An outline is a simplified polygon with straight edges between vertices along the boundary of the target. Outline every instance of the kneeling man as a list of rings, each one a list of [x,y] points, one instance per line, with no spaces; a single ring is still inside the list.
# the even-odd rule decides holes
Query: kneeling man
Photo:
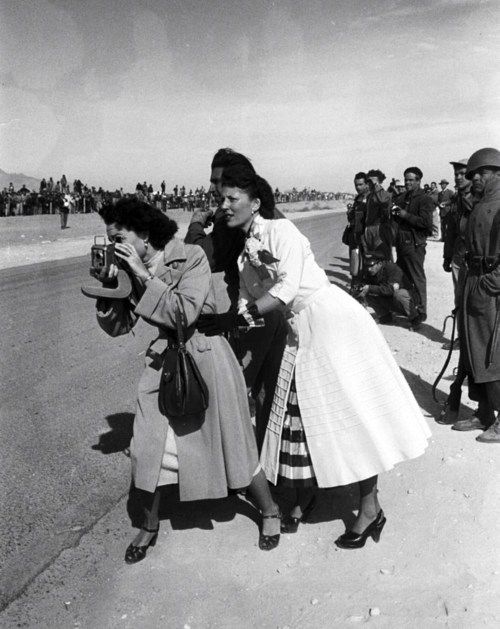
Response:
[[[382,252],[375,251],[366,253],[364,262],[366,271],[365,283],[360,290],[359,296],[365,298],[367,302],[375,311],[380,324],[390,324],[393,320],[393,313],[402,314],[408,318],[414,329],[419,325],[418,314],[411,292],[411,284],[398,265],[388,260]]]

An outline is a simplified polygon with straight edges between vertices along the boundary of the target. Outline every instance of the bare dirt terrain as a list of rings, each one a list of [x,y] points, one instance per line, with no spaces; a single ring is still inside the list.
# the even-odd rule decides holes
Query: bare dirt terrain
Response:
[[[121,421],[129,423],[135,392],[132,385],[140,364],[124,368],[133,344],[118,346],[101,334],[98,347],[91,344],[94,323],[87,303],[74,343],[85,359],[78,370],[62,351],[50,349],[52,380],[46,381],[40,375],[35,396],[43,396],[47,381],[52,392],[41,400],[44,421],[32,417],[33,408],[22,399],[22,381],[9,371],[4,391],[15,390],[2,417],[2,440],[10,457],[3,471],[2,492],[8,500],[2,533],[8,547],[18,526],[23,527],[26,543],[19,541],[18,550],[8,553],[10,570],[1,582],[20,580],[28,564],[34,575],[41,570],[40,557],[46,556],[45,568],[0,615],[1,627],[174,628],[340,628],[368,624],[373,627],[452,628],[498,627],[500,623],[500,493],[498,481],[500,447],[475,442],[475,433],[458,433],[433,421],[439,410],[431,395],[431,386],[444,360],[442,321],[452,308],[452,278],[441,269],[442,243],[429,241],[427,251],[429,318],[417,334],[409,331],[405,322],[381,328],[434,433],[425,456],[400,465],[380,478],[380,499],[388,520],[378,545],[369,540],[363,550],[337,550],[333,540],[352,523],[357,494],[352,486],[319,492],[317,507],[295,535],[284,535],[277,550],[267,553],[258,550],[258,514],[244,498],[232,495],[228,500],[179,504],[174,496],[165,496],[159,540],[143,562],[131,567],[123,562],[123,553],[133,534],[127,512],[128,461],[119,448],[127,432],[116,426],[108,455],[91,447],[110,429],[109,413],[122,413]],[[332,281],[343,286],[348,282],[346,248],[339,242],[345,219],[333,212],[318,219],[307,216],[297,224],[311,240],[315,254]],[[61,294],[65,285],[54,269],[52,280],[44,265],[0,272],[2,296],[14,301],[15,281],[26,282],[36,272],[46,290]],[[20,318],[38,299],[34,282],[32,298],[1,312],[8,339],[23,339]],[[443,400],[458,356],[456,351],[438,393]],[[40,327],[41,336],[59,330],[56,320],[51,331],[48,315]],[[3,366],[14,364],[18,344],[13,344]],[[473,407],[464,392],[462,416],[469,416]],[[62,500],[67,501],[63,519],[47,515],[58,511]],[[95,389],[89,399],[79,389],[85,385]],[[66,373],[78,384],[74,397]],[[62,310],[74,300],[69,289]],[[101,376],[115,365],[116,369],[104,382]],[[116,373],[125,370],[126,388]],[[38,560],[29,564],[28,551]],[[52,550],[43,555],[49,539]],[[94,229],[80,235],[87,240]],[[72,284],[79,284],[76,270]]]

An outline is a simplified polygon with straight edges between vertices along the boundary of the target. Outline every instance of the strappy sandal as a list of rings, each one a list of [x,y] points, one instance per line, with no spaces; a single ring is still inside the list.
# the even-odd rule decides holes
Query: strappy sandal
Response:
[[[261,550],[268,551],[272,550],[278,546],[280,538],[280,534],[272,535],[265,535],[261,532],[259,536],[259,547]],[[276,518],[281,520],[283,516],[280,509],[276,514],[268,515],[263,515],[261,519],[272,519]]]
[[[159,527],[152,530],[145,527],[141,527],[141,529],[149,533],[155,533],[147,545],[137,546],[131,543],[126,549],[125,558],[125,562],[128,564],[133,564],[143,560],[145,558],[148,547],[153,547],[156,543],[158,537]]]

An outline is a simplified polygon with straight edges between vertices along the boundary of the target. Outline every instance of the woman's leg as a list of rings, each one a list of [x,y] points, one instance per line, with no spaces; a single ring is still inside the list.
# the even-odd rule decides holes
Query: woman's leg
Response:
[[[378,476],[373,476],[358,483],[360,495],[360,503],[358,515],[354,524],[351,530],[356,533],[362,533],[370,523],[375,520],[380,510],[380,505],[378,499],[378,490],[377,488]]]
[[[258,473],[254,476],[249,488],[250,491],[262,513],[263,516],[275,515],[279,513],[279,507],[274,500],[271,494],[267,480],[261,468]],[[262,534],[271,536],[280,534],[280,518],[265,518],[262,523]]]
[[[143,519],[142,527],[135,538],[132,543],[135,546],[141,546],[148,545],[159,526],[160,491],[158,487],[154,493],[143,491],[140,492],[142,507],[144,516]],[[144,529],[150,529],[148,531]]]

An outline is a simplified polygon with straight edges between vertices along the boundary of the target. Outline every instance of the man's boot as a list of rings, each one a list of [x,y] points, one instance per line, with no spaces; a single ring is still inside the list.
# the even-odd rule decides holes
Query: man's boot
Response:
[[[452,430],[462,431],[483,430],[483,431],[489,429],[494,424],[496,419],[495,412],[487,402],[481,401],[480,400],[478,408],[470,419],[459,420],[452,426]]]
[[[476,437],[476,441],[484,443],[500,443],[500,415],[493,424],[486,430],[480,435]]]

